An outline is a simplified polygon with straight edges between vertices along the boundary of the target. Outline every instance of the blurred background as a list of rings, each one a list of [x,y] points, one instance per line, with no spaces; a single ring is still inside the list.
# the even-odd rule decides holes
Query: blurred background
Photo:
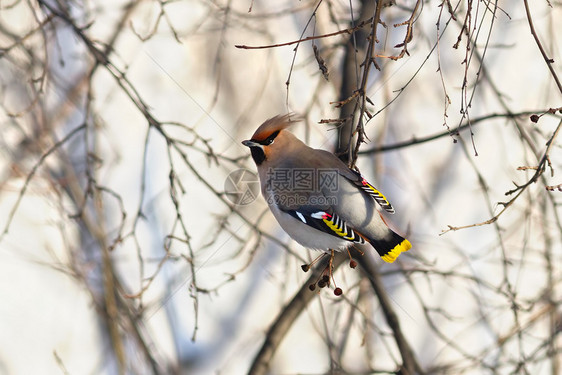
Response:
[[[0,0],[0,374],[321,374],[423,373],[430,374],[562,374],[562,271],[561,178],[562,60],[560,26],[562,3],[556,0],[504,2],[466,0],[344,1],[176,0],[114,1]],[[390,199],[397,212],[386,221],[410,240],[414,248],[389,265],[367,252],[361,266],[352,270],[344,259],[333,275],[344,296],[335,297],[332,287],[309,292],[310,276],[299,267],[319,255],[296,244],[280,229],[255,187],[255,166],[242,144],[267,117],[296,112],[304,119],[291,130],[311,146],[331,150],[358,169]]]

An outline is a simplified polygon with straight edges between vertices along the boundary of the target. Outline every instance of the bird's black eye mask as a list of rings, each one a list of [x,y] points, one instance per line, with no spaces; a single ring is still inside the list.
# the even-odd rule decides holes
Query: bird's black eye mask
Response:
[[[279,130],[274,132],[271,135],[264,140],[260,141],[255,141],[255,142],[265,146],[267,146],[273,143],[275,138],[277,137],[280,131]]]
[[[250,148],[252,157],[256,164],[256,165],[260,165],[266,160],[266,156],[263,148],[258,146],[254,146]],[[274,131],[270,136],[263,140],[256,140],[252,139],[251,141],[256,143],[262,146],[267,146],[273,144],[274,140],[278,135],[280,131]]]

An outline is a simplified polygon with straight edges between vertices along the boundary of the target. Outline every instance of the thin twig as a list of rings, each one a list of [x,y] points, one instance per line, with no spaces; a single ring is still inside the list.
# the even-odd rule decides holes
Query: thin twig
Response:
[[[389,298],[376,265],[372,256],[367,255],[363,256],[355,252],[353,256],[361,266],[362,270],[369,281],[376,295],[388,325],[393,332],[393,336],[401,356],[402,360],[402,366],[399,372],[405,375],[424,374],[423,370],[416,358],[413,350],[409,344],[404,334],[390,298]]]
[[[512,113],[498,113],[486,115],[472,119],[470,124],[466,123],[452,130],[448,130],[424,137],[414,137],[410,140],[388,145],[379,146],[364,150],[358,151],[359,155],[371,154],[396,150],[436,140],[448,136],[456,135],[461,132],[468,129],[472,126],[474,126],[485,121],[497,118],[511,118],[528,116],[536,114],[541,111],[522,111],[524,112]]]
[[[288,42],[269,45],[256,46],[240,45],[235,45],[236,48],[243,49],[263,49],[274,48],[291,45],[307,41],[325,38],[343,34],[351,34],[354,32],[371,23],[372,18],[371,18],[360,23],[356,26],[352,28],[345,29],[330,33],[302,38],[301,39]]]
[[[530,11],[528,3],[528,0],[524,0],[525,9],[530,29],[532,34],[544,60],[547,65],[550,72],[555,82],[560,93],[562,94],[562,84],[553,66],[554,60],[548,56],[535,30]]]
[[[280,312],[275,320],[270,326],[266,334],[265,339],[248,372],[249,375],[264,375],[268,373],[270,364],[275,353],[284,338],[300,314],[304,312],[309,303],[318,295],[309,289],[309,285],[315,283],[326,267],[325,262],[321,262],[317,266],[311,269],[309,278],[286,306]],[[337,253],[332,263],[335,271],[347,258],[343,253]]]
[[[507,202],[500,202],[503,208],[500,212],[489,219],[484,221],[468,225],[460,226],[454,226],[448,225],[448,229],[443,230],[442,234],[453,231],[491,224],[496,222],[501,215],[512,205],[531,184],[535,183],[544,172],[546,168],[547,163],[549,163],[549,158],[550,150],[554,143],[554,141],[558,135],[562,125],[562,120],[561,120],[547,143],[547,146],[533,176],[523,185],[518,185],[513,189],[506,192],[505,195],[509,195],[517,193],[512,199]]]
[[[39,167],[41,167],[47,158],[54,152],[61,147],[73,137],[80,132],[86,129],[86,124],[82,124],[74,129],[63,138],[48,149],[39,159],[28,174],[22,187],[19,193],[18,197],[9,214],[8,215],[8,219],[4,227],[2,234],[0,234],[0,243],[7,233],[12,222],[15,214],[29,186],[30,181],[35,175]]]

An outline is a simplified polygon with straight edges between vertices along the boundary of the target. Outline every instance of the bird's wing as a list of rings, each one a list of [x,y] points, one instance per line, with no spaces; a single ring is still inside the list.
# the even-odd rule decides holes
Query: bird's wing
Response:
[[[304,224],[328,234],[332,235],[338,238],[357,243],[364,244],[366,239],[346,224],[338,215],[332,212],[328,212],[323,210],[315,210],[304,206],[297,209],[285,209],[280,207],[281,210],[302,222]]]
[[[333,154],[324,150],[317,149],[315,153],[314,164],[315,162],[317,168],[329,166],[336,169],[339,175],[340,175],[355,185],[359,189],[367,193],[371,197],[387,212],[391,214],[396,212],[386,197],[363,177],[359,172],[351,169],[349,167]]]
[[[393,207],[384,195],[371,184],[357,171],[352,171],[359,177],[354,180],[349,180],[352,182],[359,188],[364,191],[370,196],[387,212],[391,214],[396,213]]]

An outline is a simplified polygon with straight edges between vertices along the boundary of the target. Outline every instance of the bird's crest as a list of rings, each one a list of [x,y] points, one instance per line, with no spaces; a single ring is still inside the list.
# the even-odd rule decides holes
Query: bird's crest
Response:
[[[274,133],[283,130],[292,125],[300,120],[294,113],[288,113],[290,114],[276,116],[267,120],[260,126],[258,128],[252,136],[251,140],[256,141],[263,141],[269,137]]]

